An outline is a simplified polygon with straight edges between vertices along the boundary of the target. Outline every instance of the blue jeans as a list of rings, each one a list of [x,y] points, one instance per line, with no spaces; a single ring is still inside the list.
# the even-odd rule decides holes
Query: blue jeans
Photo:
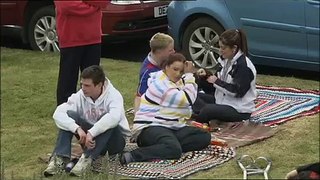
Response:
[[[99,135],[94,138],[96,144],[93,149],[87,149],[86,147],[82,146],[85,156],[94,159],[98,158],[99,155],[105,155],[108,150],[109,155],[110,155],[122,152],[125,146],[125,140],[120,130],[119,125],[114,128],[110,129]],[[77,137],[78,135],[72,132],[59,129],[58,137],[55,148],[53,154],[64,157],[71,158],[71,142],[74,135]],[[75,120],[75,121],[86,133],[93,125],[88,122],[80,117],[77,113],[72,111],[67,111],[68,116]]]

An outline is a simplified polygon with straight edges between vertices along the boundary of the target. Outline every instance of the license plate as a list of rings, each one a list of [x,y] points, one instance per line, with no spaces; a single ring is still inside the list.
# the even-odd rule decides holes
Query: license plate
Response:
[[[166,5],[162,6],[154,7],[154,17],[157,17],[155,18],[165,16],[167,15],[167,9],[168,5]]]

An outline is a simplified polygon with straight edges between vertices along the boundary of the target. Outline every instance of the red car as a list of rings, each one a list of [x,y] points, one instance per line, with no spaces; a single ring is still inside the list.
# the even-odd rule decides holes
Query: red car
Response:
[[[58,40],[55,28],[55,13],[53,0],[32,1],[30,0],[20,0],[16,1],[12,0],[1,0],[0,4],[1,18],[1,36],[15,35],[20,36],[24,43],[28,43],[33,50],[50,51],[59,51],[57,44],[58,44]],[[146,38],[150,37],[157,32],[167,32],[167,15],[166,11],[169,1],[151,0],[111,0],[103,11],[102,27],[103,37],[104,40],[112,41],[125,39],[140,38]]]

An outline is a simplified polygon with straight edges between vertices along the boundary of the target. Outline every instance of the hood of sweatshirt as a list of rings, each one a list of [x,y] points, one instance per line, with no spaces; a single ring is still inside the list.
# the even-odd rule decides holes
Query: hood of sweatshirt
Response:
[[[108,95],[110,91],[113,87],[112,83],[106,78],[104,85],[102,89],[102,93],[95,102],[93,101],[91,97],[86,97],[83,92],[81,88],[80,92],[81,96],[83,96],[86,100],[88,102],[92,104],[98,105],[102,103],[106,96],[108,96]]]

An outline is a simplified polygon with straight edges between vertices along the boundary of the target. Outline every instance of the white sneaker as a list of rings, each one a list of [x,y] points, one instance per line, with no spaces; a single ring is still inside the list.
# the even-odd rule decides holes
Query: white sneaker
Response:
[[[45,177],[52,176],[56,174],[61,174],[64,170],[65,163],[64,162],[62,158],[62,157],[57,156],[53,156],[50,160],[50,161],[47,168],[45,169],[44,174]]]
[[[89,158],[85,158],[85,156],[83,153],[79,160],[70,172],[71,175],[80,176],[82,176],[85,171],[89,168],[91,167],[92,162],[92,158],[88,157]]]

